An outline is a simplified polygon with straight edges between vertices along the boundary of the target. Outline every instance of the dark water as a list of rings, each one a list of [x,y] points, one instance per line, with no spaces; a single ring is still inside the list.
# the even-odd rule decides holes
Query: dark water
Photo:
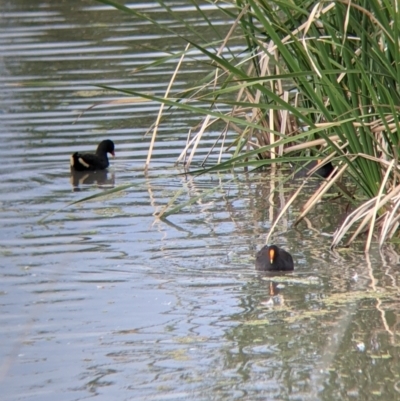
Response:
[[[368,260],[360,250],[329,252],[330,236],[345,213],[344,201],[328,201],[317,206],[308,224],[292,227],[302,203],[293,204],[272,238],[292,253],[296,264],[296,272],[283,276],[261,276],[254,272],[254,254],[263,244],[271,224],[291,194],[289,186],[282,183],[282,174],[263,173],[203,176],[193,181],[173,165],[184,144],[188,130],[200,120],[195,116],[178,110],[162,123],[148,175],[143,170],[150,139],[144,135],[157,117],[158,105],[152,102],[96,107],[77,118],[82,111],[98,102],[114,100],[120,96],[92,85],[100,84],[164,94],[174,63],[133,74],[133,70],[172,51],[181,51],[186,44],[156,30],[152,25],[89,1],[3,1],[0,16],[1,119],[0,264],[0,388],[2,400],[81,400],[91,398],[110,400],[396,400],[400,398],[398,318],[399,313],[398,258],[393,246],[380,253],[375,249]],[[68,160],[73,151],[94,149],[100,139],[113,138],[117,155],[106,175],[70,183]],[[185,202],[218,185],[220,189],[161,222],[153,217],[180,191],[177,202]],[[205,74],[207,66],[200,61],[188,63],[179,76],[176,88],[183,88],[197,75]],[[131,3],[133,7],[184,31],[188,28],[170,20],[156,4]],[[204,28],[194,8],[183,2],[173,4],[190,24],[201,26],[206,36],[214,34]],[[69,203],[123,184],[134,184],[130,189],[66,207]],[[208,17],[223,31],[228,23],[209,5]],[[211,133],[195,160],[201,162],[215,133]]]

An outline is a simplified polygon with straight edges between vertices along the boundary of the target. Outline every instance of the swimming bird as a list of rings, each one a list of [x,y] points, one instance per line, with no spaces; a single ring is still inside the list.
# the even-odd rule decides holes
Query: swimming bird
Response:
[[[296,171],[294,177],[297,178],[306,177],[312,169],[313,169],[318,165],[322,164],[322,160],[313,160],[313,161],[305,163],[302,166],[298,171]],[[321,177],[325,178],[329,177],[332,172],[334,168],[331,162],[329,162],[323,165],[314,172],[314,174],[318,175]],[[298,169],[298,165],[294,167],[296,167],[296,170]]]
[[[294,269],[294,265],[292,256],[286,251],[282,249],[275,245],[266,245],[256,254],[256,270],[261,271],[290,271]]]
[[[89,171],[104,170],[109,166],[109,162],[107,154],[109,153],[113,156],[115,156],[114,149],[114,142],[108,139],[100,142],[95,153],[81,153],[77,152],[70,156],[70,164],[72,169],[76,171]]]

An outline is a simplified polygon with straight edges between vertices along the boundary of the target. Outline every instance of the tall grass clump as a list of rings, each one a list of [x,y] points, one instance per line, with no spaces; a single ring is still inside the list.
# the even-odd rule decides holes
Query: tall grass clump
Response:
[[[334,161],[337,166],[336,174],[323,184],[313,198],[311,207],[345,171],[358,189],[356,196],[360,204],[335,234],[332,245],[336,247],[351,230],[347,245],[360,233],[368,233],[366,245],[368,250],[373,235],[379,229],[380,244],[395,234],[399,223],[400,192],[398,150],[399,145],[400,73],[400,11],[396,0],[365,0],[358,2],[343,0],[328,2],[277,0],[238,0],[233,3],[212,3],[232,22],[223,38],[207,43],[197,30],[189,26],[190,34],[186,39],[188,46],[175,56],[179,67],[195,48],[212,62],[213,69],[210,74],[183,93],[177,94],[173,88],[173,78],[164,98],[128,90],[124,93],[158,101],[166,106],[183,108],[203,116],[202,124],[182,151],[182,156],[190,151],[189,164],[206,129],[216,121],[224,121],[225,127],[217,141],[221,149],[231,149],[232,159],[217,164],[213,169],[231,168],[245,165],[257,167],[267,164],[292,160],[304,160],[308,157]],[[144,18],[163,28],[148,15],[139,13],[113,1],[99,0],[140,18]],[[177,13],[160,1],[170,17],[182,22],[182,14]],[[209,20],[196,1],[193,5],[208,24]],[[228,114],[219,112],[219,105],[230,106]],[[231,44],[237,45],[239,39],[243,44],[241,51],[235,51]]]

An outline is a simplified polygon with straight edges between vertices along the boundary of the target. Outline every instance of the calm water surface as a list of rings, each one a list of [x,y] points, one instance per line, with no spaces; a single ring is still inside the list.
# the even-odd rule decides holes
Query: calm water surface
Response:
[[[144,135],[156,118],[159,105],[148,102],[93,108],[77,120],[78,114],[95,103],[119,98],[115,94],[92,85],[100,84],[163,94],[175,62],[133,74],[134,69],[182,48],[186,44],[157,31],[149,23],[132,18],[91,1],[4,1],[0,13],[1,124],[0,261],[0,390],[2,400],[188,400],[400,400],[398,258],[394,247],[372,252],[368,260],[360,250],[329,252],[330,236],[346,212],[342,200],[320,204],[307,222],[294,229],[293,224],[302,202],[294,204],[280,224],[272,240],[292,252],[297,270],[285,276],[261,276],[254,272],[254,254],[263,244],[272,222],[290,196],[290,186],[281,182],[284,174],[267,172],[247,174],[203,176],[193,181],[173,164],[184,144],[188,130],[198,122],[197,117],[177,110],[162,123],[149,174],[142,172],[150,138]],[[70,183],[68,160],[71,152],[94,150],[99,140],[109,138],[115,140],[117,157],[106,174],[87,180],[83,176]],[[153,218],[179,190],[178,202],[184,202],[217,185],[220,190],[160,222]],[[196,62],[189,60],[178,77],[176,89],[182,89],[196,76],[204,75],[207,69],[200,54]],[[146,4],[131,2],[131,6],[185,32],[186,28],[169,19],[155,3]],[[184,2],[171,2],[188,22],[212,37],[192,7]],[[66,207],[72,202],[123,184],[135,184],[121,192]],[[228,25],[220,14],[208,5],[208,16],[222,32]],[[195,160],[200,164],[216,132],[205,141]]]

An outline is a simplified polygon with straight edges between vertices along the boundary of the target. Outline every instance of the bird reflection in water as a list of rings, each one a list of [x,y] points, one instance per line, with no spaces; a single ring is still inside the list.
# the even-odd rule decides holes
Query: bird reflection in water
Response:
[[[268,307],[268,308],[272,308],[285,305],[284,304],[284,296],[280,293],[280,289],[284,287],[285,286],[281,284],[283,283],[278,283],[271,281],[269,283],[269,293],[270,297],[268,300],[264,301],[261,302],[262,305]]]
[[[99,188],[113,188],[115,185],[115,176],[114,172],[110,173],[110,177],[107,175],[109,174],[107,170],[89,171],[84,172],[82,171],[75,171],[71,169],[71,173],[70,180],[74,192],[78,192],[82,190],[81,186],[82,187],[86,187],[90,186],[95,185]]]

